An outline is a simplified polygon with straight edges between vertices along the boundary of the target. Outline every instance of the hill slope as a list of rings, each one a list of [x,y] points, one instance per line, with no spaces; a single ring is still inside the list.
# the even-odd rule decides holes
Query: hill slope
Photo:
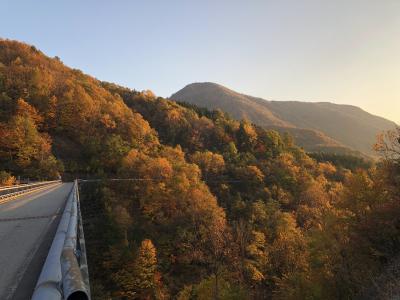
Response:
[[[372,283],[400,253],[399,234],[400,212],[398,159],[377,166],[377,172],[352,171],[369,166],[363,160],[317,153],[311,158],[288,138],[245,121],[235,121],[220,111],[214,111],[157,97],[149,91],[140,92],[98,80],[66,66],[57,57],[49,58],[33,46],[0,39],[0,184],[3,177],[56,178],[60,173],[65,178],[118,178],[130,180],[81,183],[80,190],[92,296],[96,300],[137,298],[147,299],[213,299],[217,294],[219,299],[353,299]],[[399,134],[395,133],[392,145],[397,145]]]
[[[315,103],[291,101],[270,101],[238,93],[215,83],[194,83],[188,85],[170,97],[172,99],[214,109],[222,109],[238,119],[245,118],[261,126],[291,133],[295,138],[297,143],[302,146],[308,151],[323,150],[331,152],[345,152],[347,147],[368,154],[372,154],[372,147],[377,133],[384,130],[393,129],[396,125],[395,123],[380,117],[370,114],[355,106],[334,104],[325,102]]]

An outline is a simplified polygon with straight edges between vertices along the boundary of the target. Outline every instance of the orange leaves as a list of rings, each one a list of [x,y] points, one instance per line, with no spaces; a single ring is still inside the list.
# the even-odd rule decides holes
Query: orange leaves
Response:
[[[289,153],[282,153],[277,159],[277,167],[288,172],[291,176],[295,177],[299,175],[301,171],[301,167],[297,165],[295,159],[293,155]]]
[[[116,123],[111,117],[109,114],[105,114],[101,117],[100,122],[106,127],[104,128],[110,129],[114,129],[116,127]]]
[[[297,220],[302,227],[306,229],[310,229],[312,227],[316,228],[320,227],[323,222],[323,220],[326,216],[332,209],[330,201],[330,195],[325,191],[324,186],[321,182],[316,181],[312,181],[307,188],[300,193],[298,201],[299,203],[296,214],[297,216]]]
[[[8,173],[0,170],[0,186],[10,186],[14,184],[16,180],[16,178]]]
[[[35,124],[36,126],[40,126],[43,122],[43,118],[35,108],[20,98],[20,99],[17,100],[16,114],[19,116],[26,118],[31,118]]]
[[[170,162],[165,158],[156,158],[149,167],[148,170],[150,174],[153,178],[157,178],[157,176],[161,179],[166,179],[171,177],[173,173],[173,168]]]
[[[177,110],[169,110],[166,115],[167,121],[170,122],[177,122],[181,119],[181,115],[179,111]]]
[[[222,235],[226,228],[225,212],[218,205],[216,199],[210,192],[208,188],[200,179],[200,170],[196,165],[187,163],[184,158],[184,154],[180,148],[163,147],[158,151],[146,154],[136,150],[131,150],[124,159],[121,171],[124,176],[133,176],[143,181],[134,182],[136,197],[141,200],[139,202],[141,215],[152,224],[157,224],[167,227],[179,224],[180,230],[186,233],[181,236],[175,236],[175,247],[179,249],[177,263],[188,262],[198,259],[205,260],[207,256],[205,247],[209,248],[211,244],[215,248],[224,239]]]
[[[123,160],[123,162],[122,169],[128,171],[129,171],[134,169],[136,164],[137,164],[137,160],[139,155],[139,151],[135,149],[132,149]]]
[[[172,175],[173,171],[171,164],[167,159],[162,157],[158,157],[154,158],[135,149],[132,149],[126,156],[123,160],[123,163],[121,171],[125,173],[128,176],[135,174],[137,176],[143,179],[160,180],[168,178]]]
[[[35,108],[22,99],[19,99],[16,106],[15,113],[7,124],[2,124],[0,127],[1,134],[0,139],[0,160],[7,162],[9,169],[18,174],[28,176],[35,177],[39,176],[43,178],[55,177],[58,176],[58,163],[52,155],[51,150],[51,137],[45,133],[39,133],[38,128],[43,124],[43,118]]]
[[[139,162],[137,171],[138,171],[142,179],[148,179],[156,181],[160,180],[161,181],[171,178],[173,174],[173,168],[170,162],[165,158],[160,157],[156,158],[152,158],[143,156],[140,157],[144,159]]]
[[[216,175],[219,173],[223,172],[225,168],[225,162],[223,156],[209,151],[201,152],[198,151],[193,154],[189,156],[190,161],[198,165],[201,169],[206,179],[208,178],[208,175]]]
[[[318,166],[320,170],[324,175],[331,176],[335,174],[336,172],[337,171],[335,166],[329,162],[322,162],[318,164]]]
[[[155,94],[150,90],[145,90],[140,93],[144,96],[144,97],[148,99],[152,99],[156,98]]]
[[[250,123],[246,120],[245,120],[240,123],[240,126],[237,133],[237,136],[239,147],[242,151],[251,151],[255,145],[258,137],[257,133],[252,124]]]
[[[58,153],[65,157],[74,156],[74,159],[81,159],[80,165],[82,170],[94,172],[106,171],[111,173],[118,167],[119,159],[113,159],[109,163],[109,157],[103,160],[102,154],[107,151],[107,135],[111,133],[121,137],[124,147],[144,148],[158,146],[158,140],[154,130],[150,128],[148,122],[139,114],[134,112],[126,106],[121,97],[104,88],[100,82],[78,70],[71,69],[63,65],[59,60],[51,59],[43,55],[40,51],[34,50],[28,45],[10,41],[1,40],[0,60],[2,64],[1,71],[1,89],[7,92],[6,96],[12,100],[23,98],[18,101],[15,114],[24,117],[29,116],[39,131],[48,130],[50,134],[58,136],[60,143],[56,143]],[[87,155],[93,155],[92,159],[83,159],[83,151],[74,151],[69,148],[82,148],[87,151]],[[144,92],[143,96],[152,99],[156,97],[150,92]],[[106,141],[103,149],[99,141]],[[81,157],[76,157],[80,153]]]

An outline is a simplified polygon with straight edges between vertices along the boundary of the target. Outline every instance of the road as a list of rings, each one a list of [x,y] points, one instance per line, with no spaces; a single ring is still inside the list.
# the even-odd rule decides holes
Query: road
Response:
[[[50,186],[43,189],[19,196],[11,201],[0,205],[0,300],[6,300],[29,299],[32,293],[53,238],[67,197],[72,188],[72,183],[64,183]]]

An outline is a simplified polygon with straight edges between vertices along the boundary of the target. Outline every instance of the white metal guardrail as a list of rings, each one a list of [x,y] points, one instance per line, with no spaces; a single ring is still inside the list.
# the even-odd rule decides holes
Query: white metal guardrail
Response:
[[[61,182],[61,180],[56,180],[54,181],[48,181],[40,182],[29,184],[7,187],[0,188],[0,201],[5,198],[6,198],[18,195],[37,188]]]
[[[69,196],[55,236],[32,297],[32,300],[76,300],[74,299],[90,300],[90,288],[85,246],[83,233],[82,220],[80,211],[78,187],[77,180],[75,180],[73,187]]]

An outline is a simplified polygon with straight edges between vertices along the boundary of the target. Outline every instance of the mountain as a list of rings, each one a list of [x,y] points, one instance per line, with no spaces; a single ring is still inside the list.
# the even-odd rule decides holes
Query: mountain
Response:
[[[103,82],[63,64],[59,57],[49,58],[33,46],[0,38],[0,186],[5,180],[12,181],[18,176],[31,179],[74,178],[106,179],[94,182],[81,182],[80,189],[92,298],[97,300],[116,299],[175,299],[228,299],[353,299],[376,282],[393,283],[392,277],[381,277],[382,272],[400,255],[399,158],[386,159],[384,164],[375,164],[376,172],[365,172],[370,165],[360,158],[323,153],[308,154],[294,145],[291,139],[246,121],[236,121],[220,111],[214,111],[157,97],[149,91],[140,92],[111,83]],[[300,129],[273,110],[266,107],[270,127],[289,128],[295,133],[313,132]],[[263,108],[265,102],[243,96],[242,102]],[[397,152],[399,133],[393,133],[388,141]],[[301,135],[310,142],[318,133],[312,136]]]
[[[378,133],[396,127],[395,123],[386,119],[371,114],[357,107],[349,105],[342,105],[324,102],[275,101],[271,101],[238,93],[216,83],[204,82],[206,83],[193,83],[188,85],[174,94],[169,98],[181,102],[185,102],[213,109],[220,109],[228,113],[237,119],[245,118],[260,126],[276,129],[281,132],[288,132],[293,135],[297,143],[308,151],[322,151],[342,153],[351,151],[350,149],[369,155],[373,155],[372,146]]]

